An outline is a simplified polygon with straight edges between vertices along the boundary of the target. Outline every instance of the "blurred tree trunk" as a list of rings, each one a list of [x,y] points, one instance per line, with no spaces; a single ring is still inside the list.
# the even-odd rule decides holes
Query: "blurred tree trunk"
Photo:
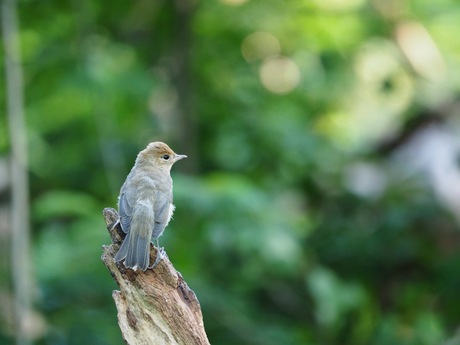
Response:
[[[166,344],[201,345],[209,344],[204,328],[200,306],[195,294],[187,285],[180,273],[176,271],[167,257],[163,259],[155,269],[144,271],[133,271],[115,263],[114,259],[122,240],[123,233],[119,226],[113,227],[118,218],[117,212],[111,208],[106,208],[103,213],[112,241],[111,245],[103,247],[102,259],[121,290],[112,292],[118,312],[118,321],[124,339],[128,345]],[[156,258],[151,258],[151,263]]]
[[[2,0],[2,30],[5,55],[6,93],[11,153],[12,208],[11,237],[11,269],[14,294],[15,324],[16,343],[22,345],[29,344],[31,335],[29,327],[32,314],[32,276],[30,266],[29,201],[29,184],[27,170],[27,156],[26,133],[24,114],[23,89],[23,79],[20,58],[19,35],[15,0]]]
[[[191,74],[190,70],[192,46],[192,31],[191,24],[196,5],[195,1],[183,0],[173,0],[175,15],[175,40],[173,48],[173,57],[171,61],[170,70],[172,80],[178,96],[178,112],[177,116],[178,120],[177,124],[178,128],[178,139],[181,148],[187,148],[187,154],[189,158],[183,165],[188,172],[193,173],[197,171],[199,155],[198,148],[198,132],[192,99]]]

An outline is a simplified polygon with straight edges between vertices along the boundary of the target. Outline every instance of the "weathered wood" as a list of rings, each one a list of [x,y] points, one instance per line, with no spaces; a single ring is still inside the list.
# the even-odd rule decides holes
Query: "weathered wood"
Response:
[[[112,245],[103,245],[103,253],[101,257],[121,291],[114,291],[113,296],[118,312],[118,321],[124,339],[128,345],[171,344],[198,345],[209,344],[204,328],[200,305],[196,296],[183,279],[180,273],[176,271],[167,256],[152,270],[136,271],[125,268],[123,264],[114,262],[114,257],[118,250],[124,235],[119,225],[113,226],[118,218],[117,212],[112,208],[106,208],[103,212],[112,241]],[[151,262],[155,261],[156,249],[151,251]]]

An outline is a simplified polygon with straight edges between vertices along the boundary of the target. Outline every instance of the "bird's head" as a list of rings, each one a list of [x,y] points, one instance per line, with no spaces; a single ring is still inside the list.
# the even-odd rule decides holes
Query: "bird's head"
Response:
[[[173,164],[179,160],[188,157],[185,155],[177,154],[166,144],[162,142],[150,142],[144,150],[139,153],[138,160],[148,164],[152,164],[159,167],[170,169]]]

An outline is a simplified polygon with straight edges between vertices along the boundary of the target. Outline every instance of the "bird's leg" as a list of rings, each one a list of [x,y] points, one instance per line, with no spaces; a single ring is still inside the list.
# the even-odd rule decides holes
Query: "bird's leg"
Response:
[[[121,218],[120,220],[120,216],[115,223],[114,223],[110,229],[110,231],[113,231],[118,224],[120,224]]]
[[[156,259],[152,266],[148,267],[151,269],[155,268],[159,263],[165,256],[166,254],[164,250],[164,248],[159,246],[159,239],[156,240],[157,254]]]

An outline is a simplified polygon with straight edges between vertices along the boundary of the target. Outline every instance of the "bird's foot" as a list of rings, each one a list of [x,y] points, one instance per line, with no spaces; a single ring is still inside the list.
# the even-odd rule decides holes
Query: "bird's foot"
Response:
[[[118,224],[120,224],[120,218],[118,218],[115,223],[111,226],[110,231],[113,231]]]
[[[152,266],[149,267],[149,269],[151,269],[155,268],[166,255],[166,253],[163,247],[157,247],[157,254],[156,259]]]

